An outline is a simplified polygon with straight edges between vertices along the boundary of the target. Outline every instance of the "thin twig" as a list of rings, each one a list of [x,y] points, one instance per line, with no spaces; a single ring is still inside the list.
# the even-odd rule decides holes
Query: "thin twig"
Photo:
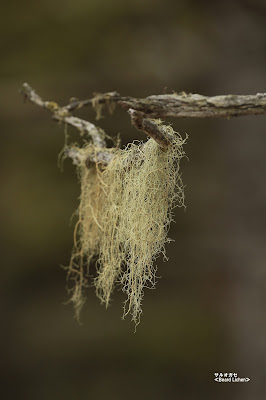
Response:
[[[93,162],[95,163],[98,162],[106,165],[111,161],[112,157],[111,153],[104,151],[106,148],[106,144],[105,140],[103,136],[103,131],[90,122],[77,117],[71,116],[68,109],[65,107],[60,107],[57,103],[49,101],[43,101],[41,97],[34,91],[28,83],[24,83],[21,92],[25,99],[51,112],[52,114],[52,118],[60,122],[63,122],[78,129],[82,134],[87,133],[91,138],[94,145],[96,149],[95,153],[87,157],[86,163]],[[70,147],[65,149],[65,156],[72,158],[74,164],[78,164],[82,161],[84,156],[79,152],[77,148]]]
[[[114,102],[120,101],[122,99],[119,93],[114,91],[115,92],[109,92],[104,94],[96,93],[92,99],[80,100],[75,100],[71,102],[67,105],[64,108],[71,112],[77,109],[83,108],[85,106],[94,106],[95,102],[95,98],[98,104],[103,104],[103,105],[111,101]],[[126,100],[128,99],[126,98],[122,98]]]
[[[60,122],[65,122],[65,123],[78,129],[82,134],[87,133],[91,138],[95,147],[101,148],[105,148],[106,144],[101,130],[99,129],[93,124],[87,121],[70,115],[68,109],[64,107],[60,107],[57,103],[50,101],[43,101],[39,95],[34,91],[28,83],[24,83],[21,92],[25,99],[51,112],[54,119]]]

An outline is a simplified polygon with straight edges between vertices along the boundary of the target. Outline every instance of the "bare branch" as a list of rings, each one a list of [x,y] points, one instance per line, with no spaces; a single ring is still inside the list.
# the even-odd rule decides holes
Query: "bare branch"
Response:
[[[71,112],[78,109],[82,108],[85,106],[94,106],[96,102],[103,105],[110,102],[115,102],[119,101],[123,99],[127,100],[127,98],[122,98],[119,93],[114,91],[115,92],[108,92],[104,94],[96,93],[92,99],[82,100],[75,100],[71,102],[67,105],[64,108]]]
[[[29,84],[24,83],[21,92],[25,99],[51,112],[52,114],[52,118],[60,122],[63,122],[78,129],[82,135],[86,133],[90,136],[95,147],[97,149],[94,154],[88,156],[86,161],[87,165],[91,162],[97,163],[101,163],[106,165],[110,162],[112,158],[112,154],[106,151],[106,144],[103,131],[95,126],[95,125],[87,121],[70,115],[69,110],[64,107],[60,107],[57,103],[49,101],[43,101],[39,95],[33,90]],[[69,148],[65,149],[65,156],[72,158],[74,164],[78,164],[83,160],[83,155],[75,148]]]
[[[238,116],[266,114],[266,93],[258,93],[254,95],[224,95],[209,97],[196,94],[177,93],[158,95],[154,95],[141,99],[121,96],[116,92],[109,92],[109,93],[97,95],[97,100],[99,104],[104,104],[111,101],[119,105],[128,110],[131,108],[146,114],[146,117],[156,118],[169,117],[203,118],[218,117],[231,117]],[[86,100],[73,102],[64,107],[70,111],[89,105],[93,105],[95,98]]]
[[[33,90],[29,84],[24,83],[21,92],[25,99],[51,112],[54,119],[60,122],[63,122],[78,129],[82,134],[87,133],[91,138],[95,146],[101,148],[105,148],[106,146],[102,131],[93,124],[87,121],[70,115],[69,110],[64,107],[60,107],[57,103],[50,101],[43,101],[39,95]]]
[[[164,117],[190,117],[194,118],[223,117],[231,117],[245,115],[253,115],[266,114],[266,94],[259,93],[255,95],[227,95],[208,97],[196,94],[171,94],[150,96],[144,99],[133,99],[119,102],[121,106],[127,109],[132,108],[138,111],[144,112],[147,116],[155,118]]]
[[[85,120],[72,116],[62,116],[61,113],[55,113],[53,117],[55,119],[61,122],[62,121],[76,128],[83,134],[86,132],[92,139],[93,143],[96,147],[103,148],[107,147],[104,138],[102,137],[103,135],[100,129],[96,128],[97,127],[93,124]],[[64,108],[60,109],[64,112]]]

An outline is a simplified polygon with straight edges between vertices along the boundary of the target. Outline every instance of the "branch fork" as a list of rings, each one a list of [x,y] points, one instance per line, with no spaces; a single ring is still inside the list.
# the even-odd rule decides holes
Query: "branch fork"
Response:
[[[21,92],[25,99],[47,110],[52,113],[52,118],[60,122],[63,122],[78,129],[83,136],[85,132],[90,137],[97,152],[88,158],[88,162],[99,162],[107,165],[112,160],[112,154],[106,151],[106,144],[103,131],[90,122],[71,115],[71,112],[86,106],[92,106],[96,112],[96,119],[100,119],[101,115],[101,106],[106,105],[112,113],[115,103],[128,111],[131,118],[132,125],[143,132],[156,141],[161,148],[165,150],[169,146],[170,142],[167,132],[164,125],[159,123],[155,119],[170,117],[202,118],[219,117],[231,118],[237,116],[266,114],[266,93],[258,93],[254,95],[225,95],[209,97],[196,94],[186,94],[185,92],[159,95],[154,95],[141,99],[120,96],[119,92],[110,92],[103,94],[96,94],[93,98],[84,100],[73,100],[68,105],[61,107],[56,103],[52,101],[43,101],[39,95],[35,92],[28,83],[24,83]],[[73,161],[76,164],[81,161],[82,157],[76,148],[69,148],[65,152]]]

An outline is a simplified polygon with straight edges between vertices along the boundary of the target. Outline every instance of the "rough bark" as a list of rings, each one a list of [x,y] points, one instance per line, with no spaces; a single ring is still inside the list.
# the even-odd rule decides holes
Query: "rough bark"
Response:
[[[169,146],[170,142],[168,138],[167,137],[167,133],[165,132],[164,125],[160,125],[153,120],[149,118],[145,118],[145,114],[141,112],[139,112],[133,109],[129,109],[128,111],[131,117],[131,119],[132,125],[136,127],[137,129],[142,131],[152,138],[158,143],[162,149],[166,149]]]
[[[108,106],[110,113],[113,109],[113,105],[117,104],[128,111],[131,117],[132,125],[154,139],[162,149],[166,149],[170,143],[163,125],[159,124],[152,119],[157,118],[174,117],[199,118],[222,117],[229,118],[237,116],[266,114],[266,93],[260,93],[253,95],[225,95],[209,97],[196,94],[176,93],[170,94],[154,95],[140,99],[120,96],[118,92],[110,92],[103,94],[96,94],[92,99],[82,100],[74,100],[64,107],[60,107],[57,103],[50,101],[43,101],[39,95],[33,90],[29,84],[24,83],[21,92],[25,98],[35,104],[51,112],[53,119],[63,122],[76,128],[83,134],[87,132],[97,150],[94,155],[89,156],[88,162],[100,162],[107,165],[111,160],[112,155],[103,149],[107,149],[103,131],[90,122],[71,115],[71,112],[89,105],[95,109],[97,114],[97,119],[101,118],[101,109],[104,104]],[[82,160],[77,149],[66,149],[65,154],[73,159],[76,164]]]
[[[210,97],[208,97],[196,94],[188,94],[182,93],[180,94],[170,94],[150,96],[144,99],[136,99],[120,100],[118,104],[127,109],[131,108],[144,113],[148,117],[156,118],[167,117],[185,117],[196,118],[223,117],[229,118],[237,116],[266,114],[266,93],[259,93],[255,95],[225,95]]]
[[[177,118],[182,117],[189,118],[232,117],[248,115],[253,115],[266,114],[266,93],[258,93],[254,95],[221,95],[210,97],[197,94],[176,93],[170,94],[153,95],[145,98],[140,98],[122,97],[116,92],[110,92],[105,94],[97,94],[97,100],[98,104],[105,104],[109,102],[116,103],[127,110],[132,109],[142,112],[148,117],[152,118],[173,117]],[[81,101],[76,100],[64,107],[70,111],[89,105],[93,105],[95,98]]]

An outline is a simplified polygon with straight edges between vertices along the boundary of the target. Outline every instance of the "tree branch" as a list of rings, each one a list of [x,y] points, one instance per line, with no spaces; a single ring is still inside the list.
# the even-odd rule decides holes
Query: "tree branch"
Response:
[[[106,148],[106,144],[103,131],[99,129],[93,124],[87,121],[70,115],[69,110],[65,107],[60,107],[57,103],[49,101],[43,101],[39,95],[33,90],[29,84],[24,83],[21,92],[25,99],[51,112],[52,114],[52,118],[60,122],[63,122],[78,129],[82,135],[86,132],[91,139],[94,145],[98,150],[92,155],[88,157],[88,162],[99,162],[104,164],[108,164],[113,156],[109,153],[104,151]],[[78,153],[78,149],[67,148],[65,151],[65,155],[72,158],[74,164],[78,164],[82,159],[82,155]]]
[[[56,102],[43,101],[39,95],[25,82],[21,92],[26,99],[39,106],[51,112],[53,119],[62,122],[77,128],[83,135],[85,131],[91,138],[94,145],[97,150],[94,155],[88,157],[88,162],[100,162],[104,164],[108,164],[112,157],[111,153],[106,151],[106,144],[103,131],[90,122],[71,115],[72,110],[73,111],[89,105],[96,109],[96,119],[101,118],[101,107],[106,104],[111,112],[115,103],[128,110],[131,117],[132,125],[145,133],[156,141],[162,149],[166,149],[170,143],[164,125],[158,124],[152,119],[156,118],[175,117],[207,118],[212,117],[224,117],[228,118],[236,116],[266,114],[266,93],[259,93],[255,95],[225,95],[209,97],[196,94],[176,93],[171,94],[155,95],[140,99],[120,96],[118,92],[110,92],[103,94],[97,94],[91,99],[81,101],[77,100],[72,101],[67,105],[61,108]],[[74,163],[79,163],[82,157],[78,155],[78,149],[66,149],[66,155],[72,158]]]
[[[187,117],[196,118],[223,117],[230,117],[246,115],[253,115],[266,114],[266,93],[253,95],[225,95],[210,97],[208,97],[196,94],[171,94],[150,96],[145,99],[132,99],[120,102],[121,106],[127,109],[132,108],[138,111],[144,112],[147,116],[155,118],[164,117]]]
[[[91,106],[95,107],[97,103],[101,105],[107,104],[111,102],[117,103],[116,102],[121,100],[122,99],[127,100],[127,98],[122,98],[118,93],[114,91],[115,92],[109,92],[104,94],[96,93],[95,93],[93,98],[92,99],[80,100],[75,99],[75,100],[71,102],[67,105],[64,108],[71,112],[77,109],[83,108],[85,106]]]
[[[116,92],[110,92],[105,94],[98,94],[97,99],[98,103],[103,105],[109,102],[113,102],[128,110],[131,109],[142,112],[148,117],[152,118],[173,117],[177,118],[181,117],[192,118],[229,117],[252,115],[266,114],[266,93],[258,93],[254,95],[224,95],[209,97],[196,94],[176,93],[172,94],[154,95],[143,98],[122,97]],[[67,105],[65,108],[72,111],[84,106],[93,105],[95,98],[86,100],[73,102]]]
[[[96,147],[105,148],[106,144],[101,131],[93,124],[87,121],[70,115],[69,110],[65,107],[60,107],[57,103],[49,101],[43,101],[39,95],[33,90],[29,84],[24,83],[21,92],[25,99],[49,111],[53,114],[53,119],[54,119],[60,122],[64,122],[67,124],[76,128],[83,134],[86,132],[92,139],[93,143]]]

